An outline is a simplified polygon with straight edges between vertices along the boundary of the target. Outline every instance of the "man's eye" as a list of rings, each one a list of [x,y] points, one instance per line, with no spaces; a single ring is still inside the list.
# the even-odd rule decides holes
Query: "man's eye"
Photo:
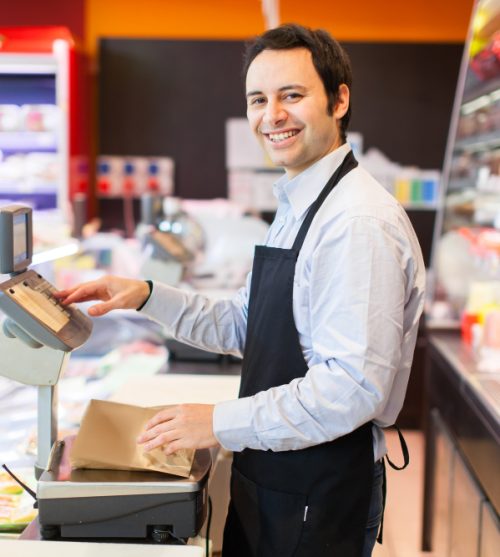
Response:
[[[250,100],[250,102],[251,105],[257,105],[262,104],[265,102],[265,98],[263,97],[256,97]]]
[[[289,99],[294,100],[300,99],[302,96],[301,94],[293,92],[291,92],[287,94],[285,98]]]

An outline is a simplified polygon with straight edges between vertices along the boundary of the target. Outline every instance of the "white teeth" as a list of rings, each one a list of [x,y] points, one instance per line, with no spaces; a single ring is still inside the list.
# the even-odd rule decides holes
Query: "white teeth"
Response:
[[[289,132],[273,133],[268,134],[269,139],[274,142],[278,142],[293,136],[297,134],[299,132],[295,131],[287,131]]]

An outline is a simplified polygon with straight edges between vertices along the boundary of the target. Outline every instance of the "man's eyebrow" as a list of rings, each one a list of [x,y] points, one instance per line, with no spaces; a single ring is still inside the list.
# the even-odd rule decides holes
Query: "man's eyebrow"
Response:
[[[307,88],[302,85],[298,84],[290,84],[279,88],[278,91],[281,92],[289,90],[304,90]],[[257,95],[263,95],[262,91],[256,90],[252,91],[250,91],[246,93],[246,97],[249,97]]]
[[[257,95],[261,95],[262,93],[263,92],[259,91],[255,90],[257,91],[251,91],[246,93],[246,97],[249,97]]]

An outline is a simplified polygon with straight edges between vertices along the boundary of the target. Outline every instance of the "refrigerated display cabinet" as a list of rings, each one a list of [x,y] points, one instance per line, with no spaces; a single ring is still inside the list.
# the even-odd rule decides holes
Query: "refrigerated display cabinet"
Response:
[[[470,291],[471,282],[477,281],[500,280],[500,0],[479,0],[475,5],[466,48],[464,52],[448,138],[441,185],[442,197],[435,227],[433,257],[433,268],[436,274],[434,301],[449,302],[448,308],[440,304],[439,311],[431,312],[431,319],[443,317],[457,323]]]
[[[57,209],[68,219],[70,205],[76,195],[89,195],[89,140],[84,57],[77,47],[75,39],[65,27],[20,27],[16,28],[0,28],[0,200],[29,203],[36,209]]]
[[[464,53],[451,122],[443,171],[442,200],[435,230],[433,264],[437,279],[432,305],[428,308],[427,331],[428,344],[425,373],[425,455],[422,550],[449,557],[480,557],[498,554],[500,543],[500,484],[497,479],[500,466],[500,370],[498,366],[500,350],[497,321],[500,308],[500,0],[478,0],[475,5],[467,43]],[[441,331],[437,329],[454,324],[462,331]]]

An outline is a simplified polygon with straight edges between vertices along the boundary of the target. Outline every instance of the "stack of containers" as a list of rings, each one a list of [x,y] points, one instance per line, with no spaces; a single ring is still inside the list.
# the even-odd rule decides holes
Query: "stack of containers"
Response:
[[[96,184],[98,197],[110,198],[127,196],[138,197],[146,193],[153,193],[163,196],[169,196],[173,194],[174,186],[174,164],[173,159],[166,157],[145,157],[133,156],[127,157],[102,155],[97,158],[97,179]]]

